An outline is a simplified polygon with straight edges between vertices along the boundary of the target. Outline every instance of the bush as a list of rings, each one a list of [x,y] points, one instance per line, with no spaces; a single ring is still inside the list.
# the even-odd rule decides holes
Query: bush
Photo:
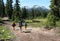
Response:
[[[57,26],[56,25],[56,18],[53,14],[49,13],[47,17],[47,24],[45,24],[49,26],[49,28]]]
[[[56,22],[58,28],[59,27],[60,27],[60,20]]]

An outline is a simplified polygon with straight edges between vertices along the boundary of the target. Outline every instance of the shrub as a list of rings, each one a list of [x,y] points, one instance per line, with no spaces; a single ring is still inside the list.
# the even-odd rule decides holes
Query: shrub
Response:
[[[51,13],[50,11],[47,17],[47,24],[45,25],[49,26],[49,28],[55,27],[56,25],[56,17],[52,14]]]

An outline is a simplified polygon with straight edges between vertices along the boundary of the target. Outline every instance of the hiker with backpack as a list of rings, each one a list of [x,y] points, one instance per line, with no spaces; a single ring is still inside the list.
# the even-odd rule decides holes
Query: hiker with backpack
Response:
[[[14,21],[12,25],[13,29],[14,31],[15,29],[16,23],[15,25]]]
[[[19,23],[20,30],[22,31],[22,25],[23,27],[22,22],[23,22],[22,19]]]

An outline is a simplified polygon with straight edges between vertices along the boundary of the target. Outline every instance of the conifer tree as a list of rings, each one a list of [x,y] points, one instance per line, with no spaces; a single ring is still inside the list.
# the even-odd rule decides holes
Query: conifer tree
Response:
[[[51,0],[51,4],[50,7],[53,15],[57,17],[59,20],[60,16],[60,0]]]
[[[19,20],[20,18],[20,11],[21,13],[20,9],[20,5],[19,2],[20,4],[19,0],[16,0],[14,7],[14,11],[13,20]]]
[[[6,13],[10,20],[11,19],[12,19],[13,10],[13,6],[12,5],[13,1],[11,0],[7,0],[6,5]]]
[[[24,8],[22,8],[22,17],[21,15],[22,19],[26,19],[28,16],[28,11],[24,5]]]
[[[49,26],[56,26],[56,22],[58,18],[59,20],[60,16],[60,12],[59,14],[60,10],[59,12],[60,8],[59,10],[60,6],[60,0],[51,0],[51,5],[50,6],[51,10],[49,14],[48,15],[48,22]]]
[[[5,15],[5,8],[3,0],[0,0],[0,17],[4,17]]]

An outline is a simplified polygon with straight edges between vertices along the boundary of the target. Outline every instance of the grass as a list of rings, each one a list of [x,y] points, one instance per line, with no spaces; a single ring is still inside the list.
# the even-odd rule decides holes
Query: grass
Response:
[[[31,20],[26,20],[26,22],[27,22],[29,26],[38,27],[45,26],[46,24],[47,19],[45,18],[43,19],[32,19],[34,20],[41,21],[39,22],[34,22]]]
[[[27,22],[29,26],[37,27],[46,26],[47,20],[47,18],[43,18],[37,19],[39,18],[35,19],[32,19],[34,20],[41,21],[39,22],[32,22],[32,20],[27,20],[25,21]],[[60,20],[56,22],[56,26],[59,27],[60,27]]]
[[[9,29],[6,28],[2,26],[0,26],[0,39],[5,39],[3,40],[7,39],[11,39],[15,37],[14,36]]]

